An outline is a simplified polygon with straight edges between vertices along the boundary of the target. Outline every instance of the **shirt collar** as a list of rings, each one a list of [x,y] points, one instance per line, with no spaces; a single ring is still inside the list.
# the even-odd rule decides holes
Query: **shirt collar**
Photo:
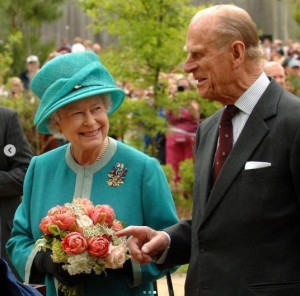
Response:
[[[235,106],[239,108],[242,111],[249,115],[252,111],[264,92],[268,86],[270,82],[270,81],[267,76],[263,71],[262,73],[256,81],[248,88],[246,92],[242,94],[239,99],[235,102]]]

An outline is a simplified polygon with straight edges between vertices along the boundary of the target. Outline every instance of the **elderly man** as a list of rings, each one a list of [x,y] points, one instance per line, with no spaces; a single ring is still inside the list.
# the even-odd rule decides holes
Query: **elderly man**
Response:
[[[119,235],[133,235],[128,239],[132,257],[142,264],[155,259],[165,267],[177,264],[189,263],[185,289],[186,296],[239,296],[270,295],[275,296],[300,295],[300,131],[300,100],[267,77],[261,66],[261,51],[256,27],[248,13],[239,7],[231,5],[217,5],[201,11],[194,16],[188,28],[186,44],[188,55],[184,68],[186,72],[191,73],[197,82],[198,91],[202,97],[220,102],[226,106],[201,123],[197,131],[194,194],[192,220],[183,221],[162,231],[155,231],[147,227],[131,227],[119,232]]]
[[[264,64],[263,69],[266,74],[267,75],[275,79],[275,81],[279,84],[284,88],[286,88],[286,76],[284,67],[279,63],[274,61],[271,61]]]

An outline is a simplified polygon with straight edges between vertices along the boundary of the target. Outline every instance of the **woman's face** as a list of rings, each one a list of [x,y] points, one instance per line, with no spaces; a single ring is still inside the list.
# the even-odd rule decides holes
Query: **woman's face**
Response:
[[[56,123],[57,130],[62,133],[71,144],[78,149],[85,150],[89,150],[98,149],[102,145],[103,141],[108,134],[109,128],[109,123],[106,109],[100,95],[96,95],[88,98],[82,99],[69,104],[61,108],[58,112],[59,119]]]

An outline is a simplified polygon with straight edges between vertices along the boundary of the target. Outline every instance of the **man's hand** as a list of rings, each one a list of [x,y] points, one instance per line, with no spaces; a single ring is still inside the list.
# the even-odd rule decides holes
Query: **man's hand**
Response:
[[[159,257],[169,245],[170,241],[168,236],[165,232],[161,231],[156,231],[148,227],[144,226],[130,226],[116,233],[119,237],[122,236],[131,236],[128,240],[127,245],[130,251],[131,256],[133,260],[140,264],[144,264],[152,262],[154,257],[155,258]]]

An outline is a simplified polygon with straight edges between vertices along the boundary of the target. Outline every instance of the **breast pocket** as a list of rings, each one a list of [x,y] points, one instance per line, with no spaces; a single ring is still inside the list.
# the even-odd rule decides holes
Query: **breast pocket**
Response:
[[[270,167],[259,168],[255,169],[243,170],[241,174],[241,181],[247,182],[248,181],[260,181],[271,179],[273,179],[282,175],[277,166],[268,166]]]
[[[272,167],[258,168],[260,169],[243,170],[240,177],[240,182],[238,182],[239,186],[239,192],[248,197],[251,196],[255,199],[256,197],[260,199],[261,197],[271,195],[274,191],[277,186],[282,180],[283,176],[284,177],[282,172],[280,172],[276,166],[270,166]]]
[[[244,207],[248,207],[254,211],[258,211],[257,214],[263,214],[265,209],[272,210],[270,209],[277,210],[286,205],[288,198],[292,198],[294,195],[294,187],[290,171],[286,168],[281,169],[276,166],[247,170],[243,170],[241,174],[238,182],[236,182],[235,193]]]

